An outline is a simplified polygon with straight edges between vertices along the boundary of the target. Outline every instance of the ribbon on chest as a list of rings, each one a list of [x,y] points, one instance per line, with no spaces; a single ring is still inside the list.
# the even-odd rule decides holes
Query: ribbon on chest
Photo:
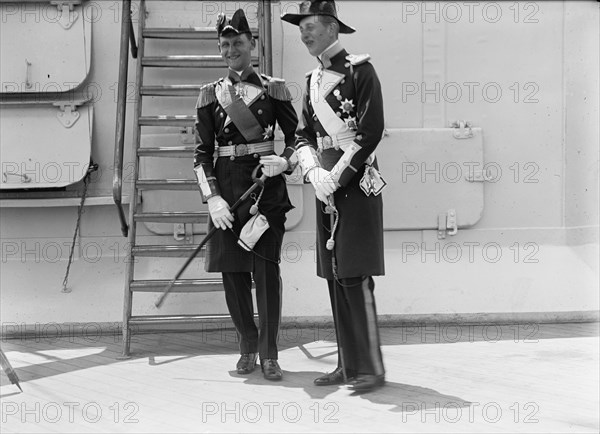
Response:
[[[232,122],[248,142],[260,140],[264,137],[264,130],[252,112],[249,107],[265,93],[265,89],[250,83],[243,82],[239,82],[233,85],[229,79],[225,79],[216,85],[216,97],[219,103],[227,114],[226,125]]]
[[[335,113],[333,109],[325,99],[345,77],[346,75],[319,67],[312,72],[310,82],[310,98],[314,112],[322,126],[329,136],[329,140],[345,153],[331,171],[335,180],[345,168],[349,166],[352,158],[360,146],[355,142],[356,132]],[[375,161],[375,156],[373,152],[365,161],[366,166],[364,174],[358,185],[368,197],[371,193],[376,196],[380,194],[386,184],[380,173],[373,165]]]
[[[329,70],[324,70],[320,67],[312,71],[310,83],[310,98],[312,105],[314,111],[324,129],[330,136],[347,135],[353,137],[354,133],[342,119],[336,115],[332,108],[326,100],[326,98],[340,82],[344,79],[345,75]]]

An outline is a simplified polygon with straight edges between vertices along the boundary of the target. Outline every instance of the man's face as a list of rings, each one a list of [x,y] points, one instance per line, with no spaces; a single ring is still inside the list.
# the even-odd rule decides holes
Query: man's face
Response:
[[[219,42],[220,54],[230,68],[237,71],[243,71],[251,62],[251,51],[255,48],[256,42],[249,34],[245,33],[240,35],[230,34],[220,37]]]
[[[336,37],[331,24],[324,24],[320,21],[318,16],[310,16],[305,18],[299,23],[299,27],[302,41],[306,46],[309,52],[313,56],[318,56],[330,45],[335,41]]]

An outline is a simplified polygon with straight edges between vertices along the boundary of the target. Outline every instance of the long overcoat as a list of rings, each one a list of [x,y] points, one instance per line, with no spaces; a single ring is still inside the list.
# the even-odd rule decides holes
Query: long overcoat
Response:
[[[384,131],[383,101],[380,83],[373,65],[368,60],[368,56],[352,56],[344,50],[330,58],[331,65],[324,69],[332,71],[339,77],[329,86],[324,86],[327,90],[325,95],[311,95],[311,73],[307,74],[307,90],[304,96],[301,122],[298,131],[297,147],[311,146],[318,151],[317,138],[329,135],[313,110],[313,98],[324,98],[333,110],[356,134],[354,141],[360,148],[340,177],[340,186],[334,194],[335,204],[339,213],[339,220],[334,235],[337,278],[384,275],[383,206],[381,195],[366,195],[359,185],[364,174],[367,160],[377,147]],[[330,280],[334,278],[332,267],[332,252],[325,247],[331,233],[330,214],[325,214],[325,205],[317,199],[316,231],[317,235],[317,275]],[[343,154],[342,150],[330,148],[318,153],[322,167],[329,170],[335,165]],[[377,168],[376,158],[372,166]]]

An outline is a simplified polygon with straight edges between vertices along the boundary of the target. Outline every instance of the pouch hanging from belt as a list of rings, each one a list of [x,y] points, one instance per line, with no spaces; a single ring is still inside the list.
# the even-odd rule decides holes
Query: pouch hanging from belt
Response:
[[[269,224],[265,216],[258,212],[257,214],[253,215],[243,227],[240,233],[238,244],[247,251],[251,251],[264,233],[269,228]]]

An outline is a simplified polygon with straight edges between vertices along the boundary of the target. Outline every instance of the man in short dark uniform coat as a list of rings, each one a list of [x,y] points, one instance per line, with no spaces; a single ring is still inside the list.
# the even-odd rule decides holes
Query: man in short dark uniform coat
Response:
[[[349,55],[338,40],[338,33],[351,33],[355,30],[339,20],[334,1],[317,0],[301,2],[299,13],[282,15],[283,20],[299,26],[302,41],[318,62],[318,68],[308,73],[296,151],[304,176],[313,184],[317,198],[317,274],[328,282],[338,343],[338,368],[332,372],[316,379],[315,385],[328,385],[349,382],[355,391],[364,392],[381,387],[385,381],[375,305],[373,276],[384,275],[382,199],[380,193],[385,184],[377,169],[377,162],[373,154],[382,137],[384,129],[383,103],[380,83],[368,55]],[[331,226],[332,206],[337,210],[337,218]],[[332,264],[332,253],[337,264]]]
[[[239,336],[241,356],[237,364],[237,372],[244,375],[252,372],[259,355],[264,376],[270,380],[282,379],[282,371],[278,364],[277,337],[281,313],[281,284],[279,263],[286,213],[292,208],[282,172],[290,173],[292,168],[288,158],[293,155],[297,117],[291,103],[291,96],[283,80],[259,74],[252,67],[250,54],[256,44],[244,14],[240,8],[229,21],[221,14],[217,25],[220,53],[230,69],[227,76],[202,88],[197,102],[196,145],[194,165],[203,201],[208,203],[210,215],[209,229],[214,225],[220,228],[207,244],[206,271],[222,273],[227,305]],[[257,207],[262,224],[268,222],[268,228],[259,238],[251,253],[238,244],[241,229],[253,216],[250,212],[253,204]],[[268,164],[269,172],[264,187],[232,213],[228,209],[253,183],[252,172],[261,161]],[[273,142],[276,123],[280,127],[285,137],[286,148],[281,156],[275,155]],[[259,321],[259,327],[255,326],[251,289],[253,277],[255,283]]]

